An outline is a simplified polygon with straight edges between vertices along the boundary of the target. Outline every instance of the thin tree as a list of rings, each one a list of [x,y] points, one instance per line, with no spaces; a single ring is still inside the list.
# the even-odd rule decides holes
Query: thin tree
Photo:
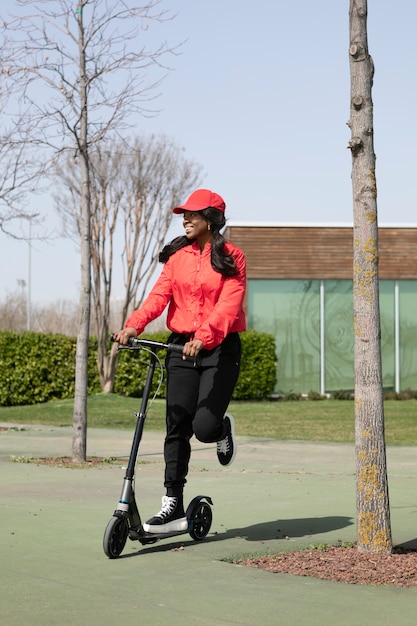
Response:
[[[92,290],[93,308],[98,344],[98,368],[102,391],[109,392],[113,391],[117,358],[117,345],[109,351],[109,321],[117,319],[117,325],[113,330],[123,326],[129,312],[140,305],[144,297],[158,261],[158,253],[165,241],[172,217],[172,207],[179,203],[199,182],[200,167],[184,157],[181,149],[165,136],[151,136],[136,139],[130,142],[122,140],[101,143],[90,154],[91,170],[91,229],[90,250],[92,261]],[[78,211],[80,191],[79,169],[76,160],[69,157],[57,170],[58,193],[56,197],[57,208],[63,218],[67,233],[78,241],[82,231]],[[112,313],[114,287],[118,288],[119,295],[121,284],[124,290],[118,297],[118,315]],[[115,274],[115,267],[120,270],[119,275]]]
[[[11,237],[18,239],[25,239],[20,228],[23,219],[30,219],[33,226],[37,224],[43,220],[36,219],[33,209],[29,204],[28,199],[29,194],[40,191],[40,183],[45,170],[45,165],[28,157],[28,136],[20,136],[15,131],[15,123],[11,124],[10,115],[4,107],[0,111],[0,126],[1,130],[0,141],[0,231]]]
[[[367,25],[367,0],[350,0],[350,51],[351,101],[349,126],[352,130],[349,145],[352,156],[352,179],[354,222],[354,256],[353,279],[355,352],[355,423],[356,469],[357,544],[358,550],[390,554],[392,547],[384,423],[384,405],[381,358],[381,339],[379,301],[377,191],[375,166],[372,89],[374,70],[373,62],[368,50]]]
[[[75,394],[74,402],[72,455],[75,461],[86,460],[87,418],[87,364],[91,302],[90,217],[91,213],[90,178],[90,149],[108,135],[119,132],[126,127],[133,113],[143,112],[151,88],[159,83],[151,84],[146,74],[149,68],[160,63],[161,57],[169,50],[165,43],[156,50],[148,50],[141,42],[150,23],[164,20],[165,12],[155,10],[160,0],[150,0],[141,7],[129,7],[123,1],[79,0],[74,4],[71,0],[17,0],[17,5],[24,9],[21,15],[9,20],[3,20],[3,60],[7,62],[8,71],[5,77],[13,92],[17,109],[20,102],[25,107],[26,115],[18,118],[27,120],[31,144],[47,151],[38,157],[52,163],[68,150],[77,155],[80,171],[81,193],[80,217],[81,231],[81,268],[79,314],[79,329],[77,337]]]

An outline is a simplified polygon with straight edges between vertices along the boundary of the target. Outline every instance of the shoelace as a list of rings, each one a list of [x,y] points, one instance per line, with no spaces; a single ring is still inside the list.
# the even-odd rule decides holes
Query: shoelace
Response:
[[[175,510],[176,506],[177,503],[176,498],[169,498],[168,496],[164,496],[163,502],[162,503],[162,507],[159,513],[157,513],[156,517],[159,517],[164,518],[168,516]]]
[[[224,454],[228,453],[229,451],[230,446],[229,441],[229,437],[226,437],[226,438],[218,442],[217,443],[217,449],[219,453]]]

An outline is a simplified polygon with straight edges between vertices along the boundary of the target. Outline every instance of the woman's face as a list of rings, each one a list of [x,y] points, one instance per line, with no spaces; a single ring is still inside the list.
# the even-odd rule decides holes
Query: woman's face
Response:
[[[183,225],[185,230],[185,234],[188,239],[196,239],[200,242],[201,241],[207,242],[211,237],[211,232],[208,227],[208,222],[199,212],[185,211],[183,213]]]

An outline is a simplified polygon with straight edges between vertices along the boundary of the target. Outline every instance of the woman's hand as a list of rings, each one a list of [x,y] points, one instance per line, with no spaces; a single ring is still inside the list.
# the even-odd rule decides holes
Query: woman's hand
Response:
[[[203,347],[203,342],[198,339],[194,339],[184,344],[183,353],[183,357],[184,361],[187,357],[193,357],[197,356],[200,351]]]
[[[127,327],[113,334],[114,341],[115,341],[122,345],[128,345],[129,339],[132,337],[136,338],[138,334],[135,328],[131,327]]]

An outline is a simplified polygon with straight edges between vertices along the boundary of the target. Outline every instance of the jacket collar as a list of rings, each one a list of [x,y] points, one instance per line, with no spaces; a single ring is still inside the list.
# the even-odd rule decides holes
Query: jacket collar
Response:
[[[191,245],[186,247],[185,250],[189,250],[191,253],[191,251],[195,254],[200,254],[204,256],[211,254],[211,243],[207,243],[204,248],[204,249],[201,254],[199,245],[197,241],[194,241]]]

